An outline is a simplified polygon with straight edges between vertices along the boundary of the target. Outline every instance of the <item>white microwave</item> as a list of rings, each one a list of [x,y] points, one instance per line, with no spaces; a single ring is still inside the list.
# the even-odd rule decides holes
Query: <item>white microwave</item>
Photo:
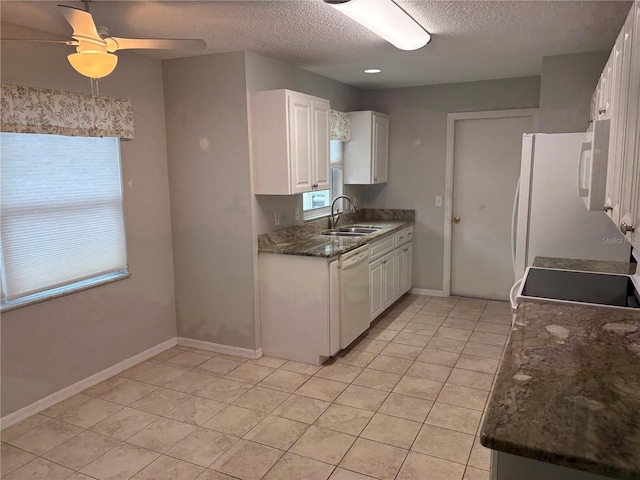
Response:
[[[593,128],[591,132],[587,132],[587,137],[588,141],[583,143],[580,153],[578,172],[578,192],[589,211],[602,211],[605,201],[605,194],[608,159],[610,126],[610,119],[596,120],[593,123]]]

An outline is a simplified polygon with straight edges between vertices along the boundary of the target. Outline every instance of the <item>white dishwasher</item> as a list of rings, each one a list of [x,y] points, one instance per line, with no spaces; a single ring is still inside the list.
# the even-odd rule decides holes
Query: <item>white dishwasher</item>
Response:
[[[370,326],[369,303],[369,267],[370,249],[368,244],[343,254],[339,258],[339,282],[340,290],[339,294],[340,302],[340,349],[345,348],[366,330]]]

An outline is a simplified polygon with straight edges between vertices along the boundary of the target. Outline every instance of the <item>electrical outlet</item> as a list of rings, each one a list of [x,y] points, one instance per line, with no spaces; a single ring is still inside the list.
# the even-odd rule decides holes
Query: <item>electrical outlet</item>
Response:
[[[274,214],[274,222],[276,226],[280,224],[280,212],[278,211],[277,210]]]
[[[443,203],[443,201],[442,196],[436,196],[435,199],[435,206],[440,207],[442,207]]]
[[[299,221],[300,219],[300,211],[299,207],[296,207],[294,213],[294,219],[295,221]]]

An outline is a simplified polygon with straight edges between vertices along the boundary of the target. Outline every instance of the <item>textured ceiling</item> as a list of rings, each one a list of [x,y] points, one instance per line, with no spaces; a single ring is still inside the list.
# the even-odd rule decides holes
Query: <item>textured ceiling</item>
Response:
[[[192,1],[112,1],[96,0],[91,2],[91,9],[97,24],[109,27],[110,35],[126,37],[204,38],[208,45],[207,50],[196,52],[172,51],[136,51],[141,54],[160,59],[243,50],[260,53],[361,88],[385,88],[527,76],[540,74],[542,56],[548,56],[611,49],[631,4],[627,1],[449,1],[399,0],[395,1],[432,34],[432,41],[420,50],[408,52],[397,49],[320,0],[291,0],[265,1],[249,0],[196,2]],[[70,36],[71,30],[56,7],[56,1],[4,1],[0,2],[0,17],[3,21],[32,28],[55,35]],[[380,75],[367,75],[361,71],[369,66],[384,69]],[[64,2],[83,9],[82,2]]]

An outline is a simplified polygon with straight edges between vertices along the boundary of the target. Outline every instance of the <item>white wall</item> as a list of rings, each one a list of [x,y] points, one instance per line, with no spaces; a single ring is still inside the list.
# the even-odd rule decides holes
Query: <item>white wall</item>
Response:
[[[542,58],[542,70],[540,96],[539,131],[546,133],[560,133],[586,131],[590,114],[591,97],[596,87],[600,75],[609,56],[610,52],[590,52],[581,54],[546,57]]]
[[[128,255],[132,278],[25,307],[2,314],[1,356],[2,412],[3,416],[170,338],[176,335],[171,233],[163,103],[161,62],[129,53],[119,53],[119,64],[114,73],[100,82],[100,94],[130,98],[133,104],[136,139],[121,142]],[[79,75],[71,68],[66,59],[70,46],[3,42],[1,55],[2,69],[1,76],[2,82],[80,92],[90,93],[89,79]],[[7,36],[42,38],[40,33],[2,23],[2,35]]]
[[[439,290],[443,288],[444,224],[444,207],[435,207],[435,196],[445,194],[445,170],[446,158],[447,114],[453,112],[530,108],[538,106],[540,77],[521,78],[382,90],[365,91],[364,108],[390,114],[389,163],[389,180],[387,184],[353,187],[364,207],[379,208],[416,209],[416,215],[413,257],[413,288]]]
[[[244,52],[236,52],[163,61],[168,154],[171,200],[171,217],[173,230],[178,332],[180,336],[250,349],[259,347],[253,303],[254,295],[254,241],[248,137],[248,124]]]

